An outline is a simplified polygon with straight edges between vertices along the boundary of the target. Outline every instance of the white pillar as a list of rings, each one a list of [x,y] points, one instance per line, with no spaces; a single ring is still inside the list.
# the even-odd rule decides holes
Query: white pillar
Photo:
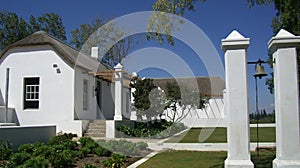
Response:
[[[123,70],[123,66],[119,63],[114,67],[115,69],[115,102],[115,109],[114,120],[117,121],[121,121],[122,119],[122,109],[123,87],[123,76],[122,72]]]
[[[276,114],[276,157],[273,163],[273,168],[293,168],[300,167],[300,134],[299,111],[299,98],[298,77],[297,56],[296,47],[300,42],[300,36],[296,36],[282,29],[278,34],[269,41],[268,45],[270,53],[273,55],[274,77],[275,110]]]
[[[106,138],[115,138],[115,121],[113,120],[106,120]]]
[[[222,40],[222,48],[225,53],[225,64],[226,86],[226,106],[225,110],[227,110],[225,113],[228,117],[227,133],[228,155],[225,161],[225,168],[253,168],[254,166],[250,159],[249,128],[248,96],[247,75],[247,66],[246,51],[250,43],[250,39],[244,37],[238,32],[234,30],[227,38]]]

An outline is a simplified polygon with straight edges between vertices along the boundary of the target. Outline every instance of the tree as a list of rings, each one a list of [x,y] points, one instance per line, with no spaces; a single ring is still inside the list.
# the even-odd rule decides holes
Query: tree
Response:
[[[276,16],[274,16],[272,23],[273,30],[274,36],[280,29],[284,29],[296,35],[300,35],[300,1],[298,0],[247,0],[250,7],[252,7],[255,5],[266,5],[272,3],[274,4],[275,10],[277,10]],[[266,85],[267,85],[270,92],[271,93],[273,93],[274,89],[274,80],[273,73],[271,73],[271,78],[266,79]],[[298,57],[297,55],[298,65],[298,84],[300,87],[300,45],[298,45],[297,49]],[[272,55],[269,55],[269,60],[271,68],[272,66]]]
[[[164,112],[166,104],[166,99],[162,92],[153,84],[153,79],[145,78],[147,79],[139,79],[133,84],[132,85],[133,88],[135,88],[135,92],[133,94],[134,100],[134,104],[132,104],[136,107],[137,111],[137,116],[140,120],[144,116],[149,120],[154,119],[154,120],[158,117]]]
[[[30,22],[29,27],[30,33],[34,33],[34,32],[42,30],[55,37],[63,41],[66,41],[66,35],[65,28],[62,21],[61,17],[57,14],[53,13],[46,13],[41,16],[39,16],[36,20],[32,15],[30,18]]]
[[[179,85],[175,83],[167,83],[166,86],[166,91],[165,91],[168,102],[166,106],[166,108],[167,108],[171,109],[172,113],[166,113],[167,117],[174,123],[179,122],[183,119],[193,110],[205,108],[206,104],[209,101],[205,98],[195,89],[184,86],[179,87]]]
[[[280,29],[284,29],[296,35],[300,35],[300,0],[246,0],[250,8],[256,5],[265,5],[274,4],[274,7],[277,12],[273,19],[272,24],[274,34],[276,34]],[[153,6],[153,10],[156,11],[166,12],[178,15],[180,16],[184,14],[184,12],[189,10],[194,12],[194,7],[195,3],[200,1],[205,3],[205,0],[157,0]],[[169,26],[164,25],[166,22],[164,17],[160,17],[158,23],[154,24],[153,21],[149,23],[149,29],[160,30],[162,27],[167,30],[159,32],[166,32],[165,37],[170,44],[174,45],[174,41],[170,34],[171,30],[173,29],[173,25]],[[147,33],[147,39],[157,39],[161,43],[163,42],[164,36],[160,33]],[[274,87],[273,77],[273,73],[271,73],[271,78],[266,79],[266,84],[270,92],[273,93]],[[300,87],[300,44],[297,48],[298,58],[298,82]],[[271,68],[272,66],[272,57],[273,56],[269,55],[269,60]]]
[[[20,40],[25,37],[29,35],[28,29],[28,25],[24,20],[24,19],[18,17],[17,14],[10,12],[0,12],[0,51],[1,51],[7,46],[15,42]]]
[[[73,30],[71,32],[72,35],[71,44],[82,52],[88,55],[90,54],[90,48],[93,47],[99,46],[100,50],[99,55],[103,56],[101,61],[113,67],[122,61],[129,52],[132,47],[132,38],[129,37],[125,39],[121,38],[126,34],[111,21],[103,22],[100,18],[96,18],[92,23],[88,24],[84,24],[80,25],[80,27]],[[122,40],[117,41],[120,37]],[[108,49],[108,51],[104,50]]]
[[[30,20],[28,24],[24,19],[19,17],[18,17],[17,13],[1,11],[3,12],[0,12],[0,51],[1,51],[7,46],[22,39],[31,34],[37,31],[42,30],[52,35],[61,40],[64,41],[66,40],[66,34],[61,17],[58,15],[54,13],[47,13],[37,18],[30,16]]]

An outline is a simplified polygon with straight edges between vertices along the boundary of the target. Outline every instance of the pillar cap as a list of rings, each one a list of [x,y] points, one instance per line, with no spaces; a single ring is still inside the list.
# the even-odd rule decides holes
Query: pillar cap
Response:
[[[283,29],[281,29],[274,38],[273,36],[268,43],[268,47],[270,52],[272,53],[278,49],[279,48],[285,48],[289,47],[293,48],[297,46],[300,42],[300,36],[296,36],[293,34]]]
[[[233,30],[227,37],[226,39],[222,39],[222,44],[221,44],[223,52],[229,49],[247,49],[250,43],[250,38],[246,38],[240,34],[237,30]]]
[[[116,69],[123,69],[123,66],[119,63],[113,68]]]

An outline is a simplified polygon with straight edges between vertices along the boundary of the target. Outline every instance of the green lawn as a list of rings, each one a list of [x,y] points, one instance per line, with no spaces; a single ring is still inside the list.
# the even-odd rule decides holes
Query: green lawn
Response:
[[[176,142],[185,143],[196,143],[200,142],[209,143],[226,143],[227,141],[227,137],[226,128],[222,128],[218,127],[219,128],[194,128],[190,129],[188,133],[184,133],[178,136],[167,141],[165,142],[168,143],[172,143]],[[263,128],[259,128],[259,142],[275,142],[275,127],[261,127]],[[252,142],[256,142],[256,127],[252,127],[251,129],[250,127],[250,141]]]
[[[146,162],[139,166],[138,168],[162,168],[166,167],[179,168],[185,167],[194,168],[202,167],[200,168],[223,168],[224,166],[224,161],[227,157],[227,153],[225,152],[207,152],[185,151],[166,151],[161,153],[160,153],[151,158]],[[261,150],[259,160],[257,160],[255,152],[252,152],[251,155],[252,160],[255,165],[256,168],[267,168],[272,167],[272,162],[275,157],[275,151],[273,148],[272,150],[268,150],[262,151]]]

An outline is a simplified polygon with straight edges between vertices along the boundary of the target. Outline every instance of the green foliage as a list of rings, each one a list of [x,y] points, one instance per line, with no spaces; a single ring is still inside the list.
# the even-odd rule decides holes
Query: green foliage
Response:
[[[49,139],[48,144],[48,145],[52,145],[63,144],[67,142],[72,141],[72,138],[76,135],[70,134],[72,133],[68,134],[64,133],[66,134],[55,136]]]
[[[30,20],[28,24],[25,20],[26,19],[21,18],[15,13],[11,12],[1,11],[0,14],[0,51],[1,51],[7,46],[22,39],[31,34],[37,31],[42,30],[59,39],[63,41],[67,40],[66,39],[66,34],[65,29],[63,25],[62,20],[60,16],[54,13],[49,13],[43,14],[43,15],[36,18],[32,16],[30,16]]]
[[[252,7],[256,5],[263,5],[274,4],[274,7],[277,12],[272,21],[272,26],[274,34],[277,34],[280,29],[284,29],[294,34],[295,35],[300,35],[300,1],[298,0],[247,0],[248,3],[250,7]],[[271,94],[273,94],[274,90],[274,78],[273,73],[270,73],[271,77],[266,79],[266,84]],[[298,64],[300,64],[300,45],[298,45],[297,49],[298,57],[297,55]],[[298,84],[300,84],[300,66],[298,66]],[[272,60],[272,55],[269,55],[269,60]],[[269,61],[270,67],[272,67],[272,61]]]
[[[61,150],[57,150],[53,152],[52,152],[48,159],[52,166],[56,168],[60,168],[69,167],[75,162],[75,158],[76,154],[75,151],[69,150],[65,150],[59,151]]]
[[[52,147],[45,144],[40,145],[37,149],[36,147],[34,151],[32,154],[34,156],[39,156],[43,157],[48,158],[55,149],[55,148]]]
[[[181,23],[181,20],[175,20],[168,17],[165,13],[169,13],[181,16],[182,15],[183,15],[186,10],[190,11],[194,11],[194,7],[196,2],[205,2],[205,0],[175,0],[177,1],[169,0],[157,0],[152,7],[154,11],[166,12],[164,13],[155,13],[150,17],[147,29],[149,31],[146,35],[147,39],[156,39],[159,43],[163,43],[165,38],[169,44],[174,45],[174,40],[171,34],[172,31],[177,28],[176,26]],[[151,30],[155,30],[152,33]]]
[[[112,152],[113,152],[128,156],[137,156],[141,154],[140,152],[141,152],[142,145],[140,144],[134,143],[130,141],[124,140],[112,140],[108,141],[97,141],[100,145],[101,146]]]
[[[82,149],[81,147],[77,153],[77,155],[79,158],[83,158],[87,156],[91,151],[88,147],[82,147]]]
[[[19,152],[25,152],[31,154],[32,154],[38,149],[42,146],[44,146],[44,144],[42,143],[37,142],[33,144],[23,144],[19,146],[18,151]]]
[[[8,160],[10,157],[12,153],[12,146],[9,141],[2,142],[4,141],[0,140],[0,161],[3,160]]]
[[[91,150],[92,151],[99,146],[92,138],[88,137],[81,137],[79,140],[79,141],[82,146],[87,148]]]
[[[253,113],[249,115],[250,117],[250,123],[253,124],[258,122],[259,123],[275,123],[275,111],[274,111],[271,113],[266,113],[265,109],[263,110],[257,114],[258,113]]]
[[[131,129],[131,128],[125,125],[121,125],[118,129],[119,131],[123,133],[123,135],[121,134],[122,136],[127,137],[133,137],[148,138],[152,137],[153,138],[164,138],[169,137],[185,129],[186,127],[181,123],[176,123],[168,122],[165,120],[154,120],[156,121],[144,122],[136,122],[135,124],[135,128]]]
[[[97,166],[88,164],[89,165],[84,165],[84,168],[99,168]]]
[[[163,112],[165,108],[166,99],[163,95],[156,87],[153,83],[153,79],[145,78],[147,79],[137,80],[133,85],[132,83],[132,87],[136,89],[134,93],[133,94],[134,100],[135,100],[133,105],[136,107],[137,111],[137,117],[142,118],[142,116],[146,116],[147,120],[151,120],[151,118],[155,118],[161,115]]]
[[[31,155],[29,153],[23,152],[19,152],[21,153],[14,153],[11,157],[9,161],[9,165],[11,166],[14,165],[12,166],[17,166],[21,165],[26,161],[31,158]]]
[[[99,146],[93,150],[94,153],[99,156],[111,156],[111,152],[105,148],[101,146]]]
[[[45,158],[41,157],[35,157],[30,159],[29,159],[25,161],[23,165],[20,167],[25,168],[44,168],[48,167],[48,162]]]
[[[124,163],[126,159],[126,156],[114,153],[113,153],[111,157],[107,160],[105,160],[102,162],[105,167],[116,168],[121,168],[121,167]]]
[[[90,55],[90,47],[100,46],[99,55],[104,56],[101,61],[110,66],[113,67],[122,61],[125,56],[128,55],[129,51],[132,47],[132,38],[130,37],[125,38],[125,34],[120,28],[115,25],[113,21],[103,21],[99,18],[96,18],[92,23],[86,24],[81,24],[80,27],[73,30],[71,32],[72,35],[71,44],[78,49],[83,53]],[[98,29],[101,27],[101,30]]]
[[[168,102],[166,108],[170,108],[172,110],[172,114],[167,113],[166,117],[168,117],[173,123],[177,123],[183,119],[192,110],[196,110],[194,109],[198,108],[200,109],[205,108],[206,104],[208,101],[208,99],[204,98],[199,92],[198,88],[196,86],[195,88],[186,86],[186,84],[180,86],[176,83],[169,83],[169,81],[166,85],[165,93],[168,100]],[[181,108],[180,112],[179,114],[178,108]],[[181,112],[184,111],[185,113]]]

